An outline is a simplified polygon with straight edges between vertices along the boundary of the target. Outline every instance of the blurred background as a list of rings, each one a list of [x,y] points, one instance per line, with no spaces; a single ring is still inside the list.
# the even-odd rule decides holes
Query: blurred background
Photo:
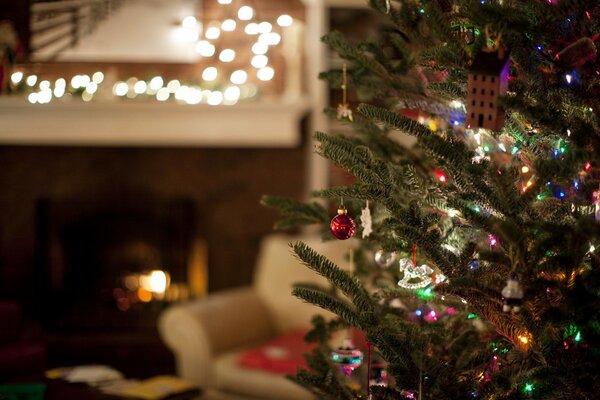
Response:
[[[317,79],[318,72],[342,65],[319,40],[324,33],[337,28],[360,39],[376,21],[363,0],[78,0],[50,1],[0,0],[0,298],[21,308],[21,320],[16,340],[42,344],[42,355],[30,354],[18,369],[5,364],[4,375],[26,373],[31,365],[59,366],[87,363],[108,363],[130,376],[142,377],[175,371],[173,357],[160,341],[156,329],[156,317],[167,305],[250,283],[260,240],[271,232],[276,214],[258,204],[263,193],[304,199],[310,191],[347,179],[314,155],[311,131],[345,131],[347,127],[322,115],[323,108],[339,104],[341,90],[331,89]]]

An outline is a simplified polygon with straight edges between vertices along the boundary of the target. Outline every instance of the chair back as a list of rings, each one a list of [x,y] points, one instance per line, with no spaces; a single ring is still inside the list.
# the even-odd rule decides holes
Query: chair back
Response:
[[[318,235],[306,236],[296,236],[281,234],[274,234],[266,237],[262,240],[254,276],[254,287],[261,298],[268,307],[276,329],[279,333],[302,327],[310,327],[310,321],[315,314],[333,315],[311,304],[305,303],[290,294],[295,283],[317,283],[328,286],[327,280],[301,263],[296,257],[289,244],[297,241],[301,241],[333,262],[342,269],[351,270],[351,265],[348,258],[348,254],[351,247],[356,245],[354,240],[341,241],[337,240],[323,241]]]

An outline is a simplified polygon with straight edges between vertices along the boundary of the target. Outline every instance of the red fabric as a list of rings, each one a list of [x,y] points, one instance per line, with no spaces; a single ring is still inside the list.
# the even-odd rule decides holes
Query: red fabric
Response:
[[[292,374],[296,372],[299,367],[307,368],[306,363],[303,357],[303,354],[311,351],[316,345],[304,342],[305,330],[295,330],[282,335],[262,344],[259,347],[249,350],[242,354],[238,362],[241,367],[253,369],[259,369],[268,372],[279,374]]]

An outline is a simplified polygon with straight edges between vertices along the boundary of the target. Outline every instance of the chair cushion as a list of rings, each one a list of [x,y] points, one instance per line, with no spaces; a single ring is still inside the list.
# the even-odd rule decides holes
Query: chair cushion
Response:
[[[214,386],[224,391],[262,400],[307,400],[315,398],[310,392],[286,378],[285,374],[295,372],[298,366],[304,363],[301,355],[311,347],[303,342],[304,331],[297,330],[271,340],[255,347],[248,347],[225,353],[215,358],[213,366],[214,376]]]
[[[260,370],[277,374],[293,374],[297,371],[298,367],[307,367],[303,354],[312,350],[315,345],[304,342],[304,337],[307,331],[302,329],[300,330],[295,330],[277,337],[266,342],[255,348],[250,349],[242,353],[238,361],[240,367]]]

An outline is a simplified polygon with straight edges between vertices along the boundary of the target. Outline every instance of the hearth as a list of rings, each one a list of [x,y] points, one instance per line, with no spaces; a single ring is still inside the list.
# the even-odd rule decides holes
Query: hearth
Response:
[[[37,282],[38,310],[47,335],[50,360],[56,364],[69,364],[105,362],[139,376],[168,372],[173,359],[158,338],[156,331],[157,316],[166,305],[174,301],[184,300],[190,296],[189,276],[192,263],[195,235],[193,202],[187,200],[149,201],[143,198],[116,201],[39,200],[36,207],[38,278]],[[167,370],[159,366],[149,367],[148,361],[159,361]]]

